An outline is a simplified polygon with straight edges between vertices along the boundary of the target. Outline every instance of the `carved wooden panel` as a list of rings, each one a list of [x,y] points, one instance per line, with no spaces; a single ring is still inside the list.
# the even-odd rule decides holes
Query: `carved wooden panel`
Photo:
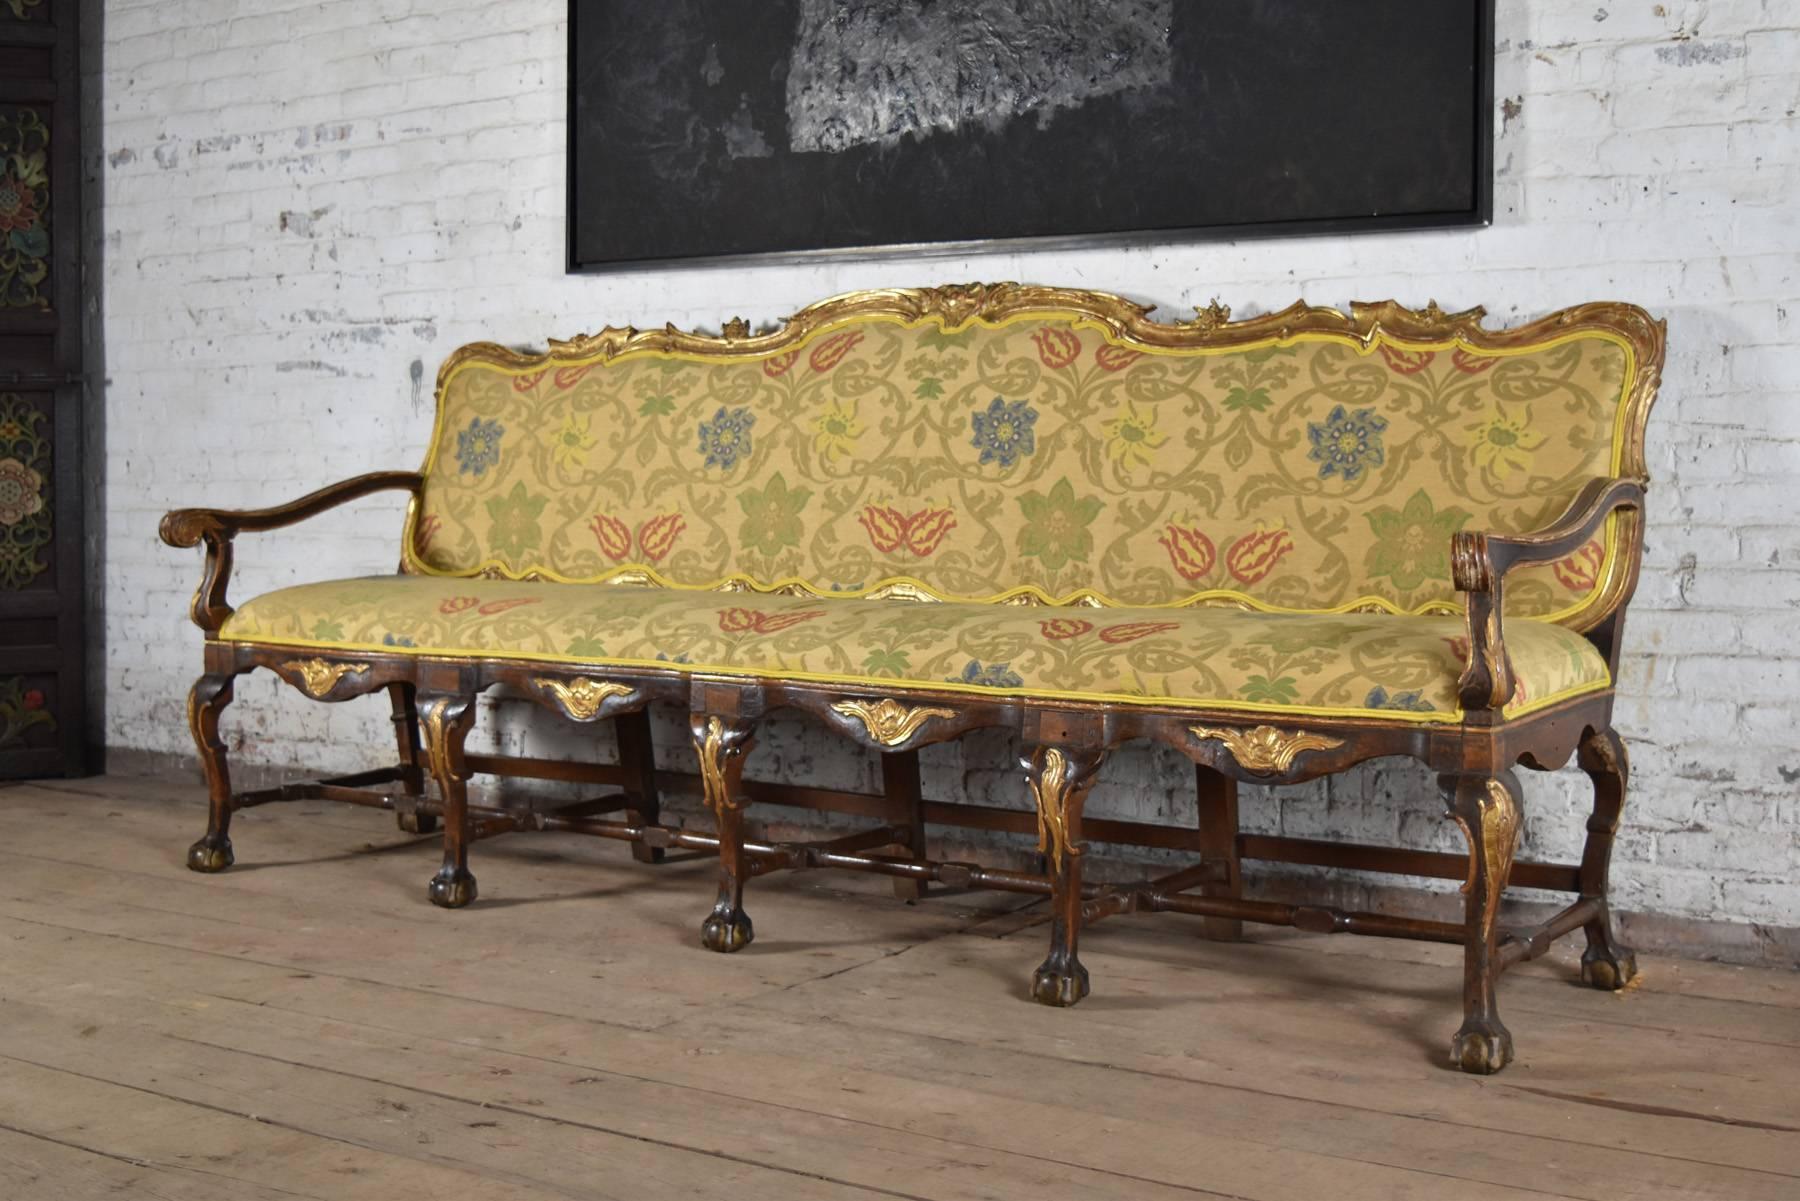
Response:
[[[85,769],[85,585],[83,575],[81,427],[84,386],[80,291],[80,123],[77,0],[0,0],[0,778],[79,773]]]

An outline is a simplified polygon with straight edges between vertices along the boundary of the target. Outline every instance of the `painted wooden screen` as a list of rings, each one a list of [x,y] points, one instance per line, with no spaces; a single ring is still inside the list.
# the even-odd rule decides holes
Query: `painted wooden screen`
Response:
[[[0,0],[0,778],[82,773],[85,768],[85,671],[80,430],[83,378],[81,326],[78,0]]]

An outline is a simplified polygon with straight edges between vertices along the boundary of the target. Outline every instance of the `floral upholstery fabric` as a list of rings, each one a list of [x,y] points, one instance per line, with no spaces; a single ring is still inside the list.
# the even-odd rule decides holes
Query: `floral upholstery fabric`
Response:
[[[1082,596],[1124,606],[1178,605],[1200,598],[1235,598],[1274,610],[1460,611],[1450,578],[1449,537],[1455,530],[1530,531],[1559,515],[1587,481],[1616,471],[1630,355],[1622,340],[1591,330],[1504,352],[1312,332],[1254,347],[1161,349],[1116,344],[1093,323],[1051,313],[954,330],[874,316],[818,330],[805,345],[759,358],[639,351],[608,362],[559,360],[547,368],[462,360],[445,378],[424,490],[408,536],[407,568],[424,574],[594,581],[625,573],[699,589],[736,579],[763,589],[799,581],[818,591],[862,595],[900,581],[949,600],[985,600],[1026,591],[1055,602]],[[1611,530],[1561,562],[1508,577],[1507,612],[1580,625],[1582,601],[1605,579],[1617,550]]]
[[[679,667],[711,673],[870,683],[984,694],[1443,721],[1460,717],[1454,684],[1468,656],[1460,619],[1359,613],[1298,615],[1248,612],[1232,608],[1101,608],[866,600],[400,575],[335,581],[283,589],[246,602],[224,625],[220,638],[340,650],[505,657],[602,665]],[[1522,619],[1509,622],[1506,641],[1521,688],[1506,712],[1512,715],[1608,685],[1608,668],[1582,634],[1550,622]]]

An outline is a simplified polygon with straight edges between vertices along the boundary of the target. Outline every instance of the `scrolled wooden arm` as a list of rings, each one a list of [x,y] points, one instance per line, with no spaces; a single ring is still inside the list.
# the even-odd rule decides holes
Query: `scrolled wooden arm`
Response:
[[[1452,535],[1451,568],[1454,586],[1464,593],[1469,657],[1457,686],[1464,711],[1496,710],[1504,706],[1513,696],[1516,682],[1504,644],[1503,621],[1503,578],[1516,567],[1554,562],[1571,554],[1593,537],[1618,509],[1642,510],[1644,493],[1641,480],[1602,477],[1587,484],[1561,516],[1549,526],[1528,534],[1506,535],[1483,532],[1459,532]]]
[[[337,506],[385,490],[404,490],[417,495],[424,478],[417,472],[386,471],[367,474],[324,487],[286,504],[262,509],[240,510],[194,508],[173,510],[164,516],[158,529],[162,540],[172,547],[187,548],[206,543],[205,573],[189,610],[193,622],[209,635],[216,633],[233,611],[226,599],[233,554],[233,540],[238,533],[270,530],[296,524]]]

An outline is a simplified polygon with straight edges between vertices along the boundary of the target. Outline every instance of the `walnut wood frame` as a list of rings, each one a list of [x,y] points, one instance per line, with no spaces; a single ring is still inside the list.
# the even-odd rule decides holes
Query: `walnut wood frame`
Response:
[[[188,857],[195,871],[221,871],[234,861],[228,826],[234,811],[275,801],[320,798],[394,809],[405,830],[427,834],[443,819],[444,865],[429,883],[432,902],[454,909],[475,899],[468,844],[510,830],[560,830],[623,840],[650,863],[672,848],[719,854],[719,895],[701,930],[706,947],[734,952],[754,940],[743,892],[749,879],[773,870],[831,867],[890,875],[901,897],[924,896],[930,885],[994,888],[1050,898],[1051,952],[1032,978],[1031,995],[1048,1005],[1074,1005],[1090,988],[1077,952],[1080,929],[1111,914],[1166,910],[1201,916],[1206,937],[1236,939],[1244,921],[1458,943],[1465,947],[1464,1021],[1452,1040],[1452,1062],[1473,1073],[1500,1071],[1513,1052],[1494,1000],[1499,974],[1579,927],[1587,936],[1581,977],[1594,988],[1622,989],[1636,973],[1635,957],[1613,934],[1606,877],[1627,783],[1626,749],[1613,728],[1611,688],[1510,719],[1501,708],[1513,691],[1501,597],[1509,570],[1565,557],[1619,515],[1621,554],[1576,623],[1616,673],[1624,615],[1641,563],[1644,425],[1663,365],[1664,326],[1630,305],[1584,305],[1507,332],[1482,329],[1479,309],[1457,314],[1360,303],[1349,314],[1301,306],[1236,324],[1216,305],[1184,323],[1151,323],[1147,309],[1104,294],[1007,285],[863,292],[810,307],[778,330],[755,337],[735,319],[721,336],[623,329],[554,345],[538,362],[654,347],[724,355],[769,353],[847,315],[940,316],[948,327],[1035,309],[1072,310],[1141,345],[1226,345],[1321,328],[1372,340],[1381,329],[1413,340],[1459,340],[1478,349],[1520,345],[1581,328],[1621,334],[1634,346],[1619,477],[1592,482],[1554,524],[1527,536],[1457,533],[1452,549],[1454,583],[1465,595],[1470,654],[1458,687],[1466,711],[1460,723],[1417,723],[1370,716],[1277,718],[1239,710],[1088,704],[909,689],[699,675],[683,671],[366,651],[343,652],[219,639],[236,534],[280,528],[378,490],[408,490],[415,512],[422,476],[404,471],[364,475],[272,509],[171,511],[160,532],[171,546],[206,545],[206,568],[190,612],[208,639],[187,712],[209,787],[209,826]],[[391,768],[249,792],[233,792],[218,723],[237,675],[265,667],[316,700],[335,702],[386,690],[393,706],[398,760]],[[1467,835],[1467,856],[1244,834],[1237,828],[1237,783],[1292,784],[1393,754],[1417,759],[1438,775],[1447,813]],[[1465,921],[1449,923],[1243,897],[1244,858],[1463,880]],[[762,717],[777,710],[799,711],[882,756],[884,792],[871,794],[743,781],[742,764]],[[1108,750],[1138,738],[1168,744],[1195,762],[1200,811],[1196,829],[1083,818],[1083,801]],[[621,746],[618,766],[464,753],[477,695],[495,685],[515,690],[569,721],[615,721]],[[916,750],[984,727],[1016,731],[1035,812],[927,801],[920,796]],[[1595,803],[1580,864],[1514,862],[1524,800],[1512,768],[1556,769],[1574,757],[1594,783]],[[1046,870],[1026,873],[928,858],[923,837],[927,823],[1037,834]],[[747,835],[744,812],[753,801],[834,810],[877,819],[872,829],[820,842],[765,842]],[[470,803],[466,781],[477,773],[619,786],[620,793],[547,811]],[[1088,839],[1191,851],[1196,865],[1134,886],[1099,885],[1082,879]],[[689,712],[700,775],[655,770],[645,712],[655,702]],[[1507,883],[1574,894],[1575,900],[1544,922],[1522,930],[1502,927],[1498,907]],[[696,784],[717,822],[711,835],[660,822],[659,790]],[[470,356],[518,361],[515,351],[476,345],[452,355],[443,372]]]

